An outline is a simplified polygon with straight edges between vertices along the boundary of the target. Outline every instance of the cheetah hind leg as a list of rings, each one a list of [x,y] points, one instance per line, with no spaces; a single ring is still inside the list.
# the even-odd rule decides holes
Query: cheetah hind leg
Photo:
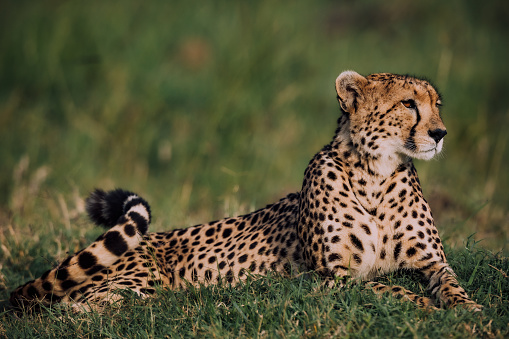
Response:
[[[385,293],[390,293],[396,298],[405,300],[410,301],[416,304],[420,308],[431,310],[440,310],[433,303],[432,299],[420,296],[416,294],[411,291],[400,286],[389,286],[376,282],[368,282],[364,284],[376,294],[380,296]]]

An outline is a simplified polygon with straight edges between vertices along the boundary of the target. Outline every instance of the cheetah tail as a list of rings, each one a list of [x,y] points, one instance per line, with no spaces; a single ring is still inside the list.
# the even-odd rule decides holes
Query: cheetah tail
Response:
[[[109,228],[118,224],[120,218],[128,213],[131,207],[139,204],[143,205],[141,207],[148,216],[146,219],[149,225],[151,217],[150,212],[150,207],[148,203],[137,195],[137,194],[120,189],[113,190],[108,192],[99,189],[95,189],[86,200],[86,209],[90,218],[96,225],[100,225]],[[140,233],[144,234],[146,231],[146,227],[144,230],[140,229]],[[138,211],[138,214],[143,214],[143,212]]]
[[[151,217],[148,203],[137,195],[133,193],[118,189],[107,193],[101,190],[95,190],[87,200],[87,210],[92,220],[97,224],[105,225],[110,228],[86,248],[70,256],[55,268],[48,271],[39,278],[19,287],[11,293],[10,302],[15,306],[30,305],[37,301],[47,304],[73,299],[79,293],[72,293],[76,291],[81,293],[86,290],[92,276],[100,272],[110,272],[109,267],[121,257],[124,253],[137,247],[143,239],[142,235],[146,234]]]

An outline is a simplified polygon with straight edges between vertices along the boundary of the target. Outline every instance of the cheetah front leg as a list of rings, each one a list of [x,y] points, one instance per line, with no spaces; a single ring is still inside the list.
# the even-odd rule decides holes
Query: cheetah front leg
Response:
[[[442,307],[455,308],[453,307],[461,306],[473,311],[481,311],[483,307],[470,299],[464,289],[460,286],[452,269],[447,263],[436,263],[430,267],[420,270],[429,280],[428,290],[436,300],[439,300]]]
[[[436,310],[439,310],[434,304],[433,300],[429,298],[420,296],[416,294],[411,291],[400,286],[389,286],[376,282],[371,281],[366,283],[367,287],[373,290],[374,293],[379,294],[390,293],[394,296],[405,300],[410,301],[416,304],[421,308]]]
[[[433,220],[429,206],[423,196],[414,166],[410,164],[397,173],[387,182],[388,187],[385,202],[380,207],[377,212],[378,220],[382,215],[388,217],[391,222],[384,226],[381,239],[380,246],[386,249],[380,257],[379,265],[385,272],[400,269],[409,269],[419,271],[429,283],[428,290],[434,299],[440,301],[440,306],[452,308],[458,306],[463,306],[476,311],[482,307],[470,299],[463,288],[459,286],[456,276],[446,260],[442,244]]]

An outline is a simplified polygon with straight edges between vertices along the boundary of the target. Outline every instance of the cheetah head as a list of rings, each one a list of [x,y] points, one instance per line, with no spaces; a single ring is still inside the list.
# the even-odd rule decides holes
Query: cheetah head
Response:
[[[427,160],[431,159],[441,151],[443,146],[443,138],[447,132],[439,113],[441,102],[439,93],[426,81],[407,76],[384,73],[370,75],[366,77],[352,71],[345,71],[339,75],[336,81],[336,88],[340,105],[350,122],[350,137],[355,147],[363,156],[373,159],[403,159],[409,157]]]

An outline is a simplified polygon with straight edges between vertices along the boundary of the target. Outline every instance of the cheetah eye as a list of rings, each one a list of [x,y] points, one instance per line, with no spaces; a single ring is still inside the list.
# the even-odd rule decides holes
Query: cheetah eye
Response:
[[[402,103],[405,107],[410,109],[414,109],[416,108],[416,104],[414,100],[410,99],[408,100],[403,100]]]

